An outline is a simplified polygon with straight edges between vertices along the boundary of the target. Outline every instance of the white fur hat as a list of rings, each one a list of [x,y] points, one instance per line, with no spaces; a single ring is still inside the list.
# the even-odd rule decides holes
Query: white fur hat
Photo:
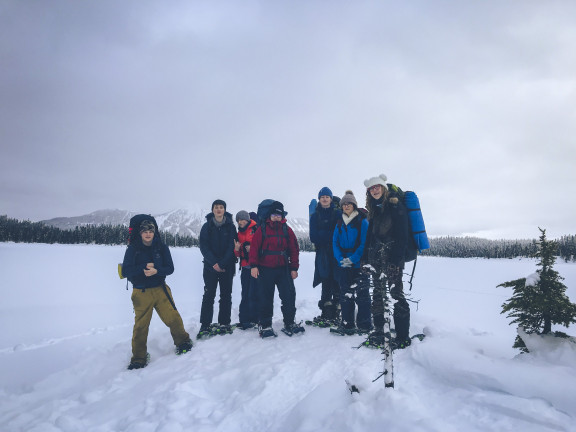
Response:
[[[387,180],[387,176],[385,174],[381,174],[377,177],[373,177],[364,181],[365,188],[369,188],[376,185],[381,185],[386,189],[387,189],[387,185],[386,184]]]

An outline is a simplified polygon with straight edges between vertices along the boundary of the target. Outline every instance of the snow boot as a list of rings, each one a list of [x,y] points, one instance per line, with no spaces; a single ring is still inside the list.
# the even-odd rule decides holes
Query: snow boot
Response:
[[[197,339],[203,339],[212,336],[211,331],[211,326],[209,325],[202,324],[199,331],[197,335]]]
[[[149,363],[150,361],[150,355],[151,354],[147,353],[145,362],[139,362],[133,361],[128,365],[127,369],[130,370],[145,368]]]
[[[288,336],[293,336],[294,334],[306,332],[305,331],[304,327],[301,326],[301,323],[299,324],[292,323],[292,324],[287,325],[283,328],[280,330]]]
[[[193,344],[191,340],[189,339],[189,340],[184,342],[176,347],[175,351],[177,355],[185,354],[186,353],[190,351],[193,346]]]
[[[378,348],[380,349],[384,347],[385,339],[385,333],[381,330],[376,330],[369,334],[369,335],[367,339],[364,343],[363,345],[369,347]]]
[[[272,327],[264,327],[266,328],[262,328],[259,330],[259,334],[262,339],[268,338],[277,337],[277,335],[273,329]]]

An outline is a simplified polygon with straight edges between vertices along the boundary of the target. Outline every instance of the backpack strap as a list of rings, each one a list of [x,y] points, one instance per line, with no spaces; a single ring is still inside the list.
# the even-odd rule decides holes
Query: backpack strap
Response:
[[[286,257],[286,263],[288,263],[288,258],[286,250],[282,251],[276,251],[264,250],[262,247],[267,236],[266,231],[266,223],[261,225],[262,238],[261,247],[259,252],[260,256],[275,255],[280,255]],[[283,231],[282,235],[276,234],[271,235],[271,237],[282,237],[286,238],[288,245],[288,229],[285,223],[282,225]]]

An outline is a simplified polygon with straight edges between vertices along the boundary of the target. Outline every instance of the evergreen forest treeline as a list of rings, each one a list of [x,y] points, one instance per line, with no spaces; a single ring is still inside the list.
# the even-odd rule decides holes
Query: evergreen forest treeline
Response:
[[[127,227],[123,225],[89,225],[78,227],[72,230],[65,230],[38,222],[22,221],[2,215],[0,219],[0,242],[63,244],[84,244],[125,245],[128,233]],[[431,248],[423,252],[422,255],[443,257],[460,258],[476,257],[481,258],[501,258],[534,257],[538,249],[537,240],[492,240],[470,237],[441,237],[430,239]],[[557,240],[558,248],[557,256],[566,261],[576,261],[576,235],[566,235]],[[165,231],[160,231],[163,240],[168,246],[187,247],[199,246],[198,239],[190,236],[175,235]],[[309,239],[298,238],[300,250],[313,251],[314,247]]]

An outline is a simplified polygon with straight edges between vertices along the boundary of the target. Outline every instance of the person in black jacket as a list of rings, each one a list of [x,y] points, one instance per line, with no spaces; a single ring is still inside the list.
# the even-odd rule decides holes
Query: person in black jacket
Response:
[[[403,283],[402,279],[405,259],[405,253],[409,236],[409,222],[406,208],[400,199],[388,189],[386,176],[382,174],[376,177],[371,178],[364,181],[366,188],[366,208],[368,212],[369,225],[363,261],[370,265],[366,266],[372,274],[373,287],[372,311],[374,327],[374,331],[369,338],[369,342],[374,345],[380,345],[385,341],[383,332],[385,307],[384,302],[388,288],[391,296],[395,301],[393,314],[396,337],[394,343],[397,348],[403,348],[410,345],[409,329],[410,323],[410,308],[403,291]]]
[[[335,276],[337,264],[334,257],[332,242],[332,238],[335,227],[343,212],[334,205],[332,191],[327,187],[323,187],[318,194],[318,203],[313,199],[309,205],[310,220],[309,229],[311,242],[314,244],[316,252],[315,261],[315,270],[313,282],[313,288],[322,283],[321,295],[318,305],[321,311],[321,315],[313,320],[323,327],[332,324],[337,324],[340,310],[340,289]]]
[[[160,318],[169,328],[178,354],[186,353],[193,347],[188,333],[185,331],[182,319],[175,306],[171,291],[165,281],[166,277],[174,272],[174,266],[169,249],[156,235],[158,228],[154,218],[140,222],[139,231],[131,235],[131,241],[125,253],[122,268],[122,273],[133,285],[132,299],[135,315],[132,343],[132,357],[128,369],[138,369],[146,366],[149,358],[147,351],[147,341],[149,326],[154,309],[156,310]]]
[[[206,216],[207,220],[202,227],[200,234],[200,249],[203,256],[203,264],[204,292],[202,303],[200,320],[201,326],[198,336],[201,337],[209,332],[213,317],[214,303],[218,284],[220,288],[219,312],[218,316],[219,333],[225,334],[231,331],[232,288],[236,259],[234,252],[234,240],[238,238],[236,228],[233,222],[233,216],[226,211],[226,203],[222,200],[216,199],[212,205],[212,212]]]

